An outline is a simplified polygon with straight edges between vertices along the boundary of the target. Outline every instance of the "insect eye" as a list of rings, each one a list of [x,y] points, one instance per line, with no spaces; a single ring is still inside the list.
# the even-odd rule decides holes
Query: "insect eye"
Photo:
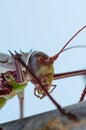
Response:
[[[43,63],[44,62],[44,58],[41,56],[40,55],[37,59],[37,60],[39,63]]]

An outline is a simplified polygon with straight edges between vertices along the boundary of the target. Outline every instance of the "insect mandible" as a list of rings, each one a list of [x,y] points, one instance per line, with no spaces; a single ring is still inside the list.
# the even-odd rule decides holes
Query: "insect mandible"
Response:
[[[54,89],[55,89],[56,85],[53,85],[52,82],[54,80],[67,77],[79,75],[86,75],[86,70],[77,70],[75,71],[62,73],[58,74],[54,74],[54,69],[53,64],[54,62],[62,52],[66,50],[66,46],[71,42],[73,38],[85,28],[86,28],[86,25],[85,25],[75,34],[69,39],[69,40],[57,54],[51,57],[44,53],[39,51],[36,51],[28,53],[22,53],[24,52],[19,53],[15,52],[17,53],[14,55],[10,51],[11,55],[11,56],[6,54],[0,53],[0,92],[0,108],[2,108],[4,106],[8,99],[10,99],[16,95],[18,95],[18,96],[20,100],[20,105],[21,119],[23,116],[23,94],[24,90],[27,85],[27,84],[30,80],[35,86],[34,91],[34,95],[41,99],[47,95],[52,101],[60,111],[63,115],[65,115],[69,118],[75,120],[73,119],[77,119],[75,115],[62,109],[60,105],[54,100],[50,94]]]

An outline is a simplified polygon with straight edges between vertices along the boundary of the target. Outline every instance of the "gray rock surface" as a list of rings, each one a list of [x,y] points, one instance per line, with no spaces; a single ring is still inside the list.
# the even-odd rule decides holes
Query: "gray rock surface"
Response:
[[[71,112],[75,114],[79,120],[77,121],[72,121],[70,120],[66,117],[61,114],[58,110],[54,110],[47,112],[37,115],[29,117],[23,119],[17,120],[10,122],[5,123],[0,125],[0,128],[3,128],[1,129],[0,130],[86,130],[86,101],[84,101],[84,102],[72,105],[65,108],[66,110]]]

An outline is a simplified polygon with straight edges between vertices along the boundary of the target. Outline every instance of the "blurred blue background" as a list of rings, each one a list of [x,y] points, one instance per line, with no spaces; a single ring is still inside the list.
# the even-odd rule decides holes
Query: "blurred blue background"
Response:
[[[18,51],[21,49],[22,51],[29,52],[32,48],[33,52],[35,50],[39,50],[44,52],[51,56],[55,54],[60,51],[60,50],[72,35],[78,31],[82,26],[86,25],[86,0],[81,1],[77,0],[71,0],[73,1],[65,0],[12,0],[0,0],[0,52],[1,52],[9,54],[8,49],[14,52],[14,50]],[[80,76],[69,78],[67,78],[52,82],[57,85],[57,88],[53,91],[51,95],[63,106],[65,106],[73,104],[78,102],[81,93],[84,88],[85,84],[83,77]],[[54,65],[55,69],[55,73],[65,72],[70,71],[86,68],[86,63],[85,59],[86,55],[86,49],[78,48],[77,49],[73,49],[65,52],[61,54],[59,58],[56,61]],[[55,107],[51,101],[46,97],[45,98],[41,100],[36,98],[33,93],[34,87],[35,86],[30,83],[28,83],[28,85],[25,90],[25,98],[24,113],[25,117],[33,115],[47,111],[55,109]],[[3,109],[0,110],[0,123],[6,122],[12,120],[18,119],[19,117],[19,103],[16,95],[13,99],[9,100]],[[84,30],[69,44],[68,48],[69,46],[82,45],[86,45],[86,30]]]

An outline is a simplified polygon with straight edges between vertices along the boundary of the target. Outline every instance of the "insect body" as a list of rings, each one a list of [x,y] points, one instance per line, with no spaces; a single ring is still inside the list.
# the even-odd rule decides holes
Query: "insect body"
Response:
[[[6,101],[14,96],[19,93],[23,91],[25,86],[26,86],[27,82],[25,79],[24,80],[22,76],[22,82],[18,77],[17,70],[16,66],[14,62],[14,59],[11,57],[7,55],[6,54],[6,58],[4,54],[4,59],[2,60],[0,57],[0,65],[1,69],[0,80],[0,108],[4,106],[3,105],[7,102]],[[3,54],[0,54],[2,56]],[[26,75],[25,76],[26,78]]]
[[[19,68],[17,62],[15,62],[15,60],[10,56],[4,54],[0,54],[1,55],[0,64],[1,69],[0,80],[0,109],[5,104],[7,100],[11,98],[17,94],[19,94],[19,93],[24,91],[24,89],[26,86],[29,80],[33,83],[35,84],[34,94],[37,96],[36,91],[39,95],[43,95],[41,96],[40,97],[40,98],[44,97],[46,95],[42,89],[36,84],[34,80],[30,78],[30,76],[27,72],[26,68],[25,68],[20,64],[19,63]],[[35,75],[36,73],[36,76],[47,90],[48,91],[50,89],[51,83],[53,79],[54,71],[53,65],[52,63],[48,65],[45,65],[45,61],[48,57],[47,55],[41,52],[37,52],[35,51],[31,53],[22,53],[21,55],[20,53],[21,57],[27,66],[29,64],[31,70]],[[4,58],[4,59],[1,58],[5,57]],[[21,69],[20,71],[18,70]],[[34,65],[35,63],[35,67]]]
[[[22,53],[18,54],[17,52],[14,56],[10,51],[11,55],[11,56],[4,54],[0,53],[0,70],[1,68],[0,75],[0,108],[1,108],[5,105],[6,101],[16,95],[18,95],[20,100],[21,110],[21,117],[23,117],[23,108],[22,110],[23,104],[23,94],[24,90],[27,85],[28,82],[30,81],[35,85],[34,94],[36,96],[40,98],[40,99],[48,95],[49,97],[54,103],[61,112],[63,114],[70,118],[70,117],[74,119],[75,117],[74,115],[67,112],[61,108],[49,94],[51,92],[55,89],[56,85],[53,85],[52,82],[55,79],[72,76],[79,75],[84,75],[86,74],[86,70],[80,70],[71,72],[67,72],[62,74],[54,74],[54,69],[53,64],[54,62],[58,57],[65,49],[65,48],[76,35],[86,27],[85,25],[84,27],[79,30],[64,46],[60,51],[59,53],[58,53],[54,56],[50,57],[46,54],[42,52],[38,51],[36,51],[28,53]]]

